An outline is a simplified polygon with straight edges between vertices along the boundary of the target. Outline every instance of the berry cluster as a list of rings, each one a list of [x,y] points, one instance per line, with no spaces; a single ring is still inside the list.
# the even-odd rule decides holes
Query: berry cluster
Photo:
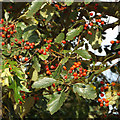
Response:
[[[1,42],[3,43],[1,44],[4,45],[6,44],[4,43],[8,41],[5,40],[8,38],[8,39],[14,36],[14,34],[18,31],[16,30],[15,29],[15,25],[10,23],[6,24],[5,25],[6,21],[5,23],[4,19],[1,19],[0,24],[2,24],[3,27],[0,27],[0,35],[3,39],[5,42]],[[11,43],[12,46],[15,44]]]
[[[80,76],[80,78],[86,76],[87,75],[86,71],[87,73],[87,70],[82,68],[81,63],[82,62],[74,62],[74,66],[73,64],[71,68],[70,66],[70,70],[67,71],[72,74],[74,77],[74,79],[78,79]],[[63,69],[66,70],[67,70],[66,66],[63,66]],[[64,79],[67,79],[68,76],[66,75],[65,74]]]
[[[120,44],[120,40],[115,40],[117,41],[111,40],[110,43],[113,44],[118,44],[116,45]],[[120,51],[118,51],[119,56],[120,55]]]
[[[103,16],[101,14],[96,16],[94,20],[94,17],[92,12],[91,12],[89,13],[92,18],[89,22],[90,23],[86,23],[84,26],[84,30],[90,29],[92,27],[97,27],[98,25],[101,26],[99,25],[104,25],[104,21],[101,20],[101,16]],[[88,34],[91,35],[92,35],[92,32],[88,30]]]

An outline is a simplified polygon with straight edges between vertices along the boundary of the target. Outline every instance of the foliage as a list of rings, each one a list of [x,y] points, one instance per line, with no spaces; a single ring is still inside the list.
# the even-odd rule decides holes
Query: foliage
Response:
[[[90,2],[69,2],[65,0],[65,2],[39,2],[39,0],[34,0],[33,2],[27,3],[19,3],[15,2],[9,3],[3,3],[3,16],[0,23],[0,35],[2,39],[1,46],[2,44],[2,71],[1,76],[2,80],[3,108],[3,119],[10,119],[14,118],[21,119],[31,118],[36,119],[46,119],[44,118],[54,119],[58,118],[62,119],[67,118],[92,119],[97,118],[106,119],[118,117],[120,116],[119,101],[120,91],[119,86],[119,77],[115,80],[110,81],[103,73],[104,71],[109,70],[119,76],[120,73],[120,61],[112,65],[108,63],[120,57],[120,43],[119,34],[116,41],[111,41],[111,50],[105,47],[106,56],[98,56],[88,49],[90,45],[93,50],[103,51],[100,49],[102,41],[105,37],[103,36],[106,29],[113,28],[120,24],[119,17],[120,19],[119,7],[119,3],[97,3],[89,1]],[[118,18],[118,21],[110,24],[104,21],[109,15]],[[109,109],[109,105],[113,106],[113,112],[115,111],[114,106],[117,108],[117,113],[115,117],[113,113],[108,114]],[[101,64],[97,66],[96,62],[101,62]],[[88,40],[88,43],[84,42]]]

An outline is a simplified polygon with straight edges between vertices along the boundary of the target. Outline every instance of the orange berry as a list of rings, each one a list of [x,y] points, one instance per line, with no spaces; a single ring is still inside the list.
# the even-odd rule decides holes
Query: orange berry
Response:
[[[111,85],[114,86],[115,86],[115,82],[112,82]]]
[[[105,106],[109,106],[109,103],[106,103]]]
[[[112,40],[109,42],[112,44],[116,43]]]
[[[63,69],[66,70],[67,69],[66,66],[63,66]]]
[[[77,76],[77,73],[75,72],[74,71],[73,76]]]

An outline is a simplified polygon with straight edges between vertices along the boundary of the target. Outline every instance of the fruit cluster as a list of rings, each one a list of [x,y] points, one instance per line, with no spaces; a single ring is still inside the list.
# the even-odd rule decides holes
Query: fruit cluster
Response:
[[[104,25],[105,23],[105,22],[101,20],[101,16],[103,15],[99,14],[101,15],[96,15],[94,19],[94,16],[92,12],[91,12],[89,13],[92,18],[91,17],[91,21],[90,19],[89,22],[84,25],[84,30],[87,30],[88,29],[88,34],[91,35],[92,35],[92,32],[90,31],[89,30],[91,27],[98,27],[98,25],[101,26],[99,25]]]
[[[109,84],[108,83],[105,85],[104,81],[100,81],[100,86],[101,84],[100,91],[100,98],[98,98],[98,102],[100,102],[100,105],[101,107],[105,105],[105,106],[109,106],[109,102],[110,100],[105,98],[105,92],[109,87],[111,85],[113,87],[117,84],[115,82],[111,82],[111,84]],[[120,92],[117,92],[117,95],[120,96]],[[101,98],[102,97],[104,98]]]
[[[113,44],[118,44],[116,45],[120,44],[120,40],[115,40],[117,41],[111,40],[110,43]],[[119,56],[120,55],[120,51],[118,51]]]

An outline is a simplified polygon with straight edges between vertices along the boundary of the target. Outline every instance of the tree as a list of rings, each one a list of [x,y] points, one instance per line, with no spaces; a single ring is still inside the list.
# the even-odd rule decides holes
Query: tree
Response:
[[[113,73],[120,74],[120,62],[118,61],[114,64],[107,64],[120,57],[120,44],[119,33],[115,41],[111,40],[111,50],[109,50],[107,46],[105,48],[106,56],[100,56],[96,55],[91,51],[89,51],[89,46],[85,42],[85,40],[89,41],[89,45],[95,50],[102,52],[101,45],[102,41],[106,38],[102,35],[106,34],[105,30],[116,27],[116,26],[120,25],[120,12],[119,3],[115,3],[75,2],[40,2],[35,0],[31,3],[23,2],[3,3],[3,16],[1,20],[0,33],[2,40],[1,44],[2,46],[2,71],[1,75],[2,81],[3,118],[12,119],[24,119],[29,118],[38,119],[43,119],[47,118],[52,119],[58,118],[62,119],[66,118],[93,119],[98,118],[105,119],[117,119],[120,117],[119,104],[120,89],[119,88],[119,76],[116,82],[110,81],[102,72],[110,69]],[[112,16],[119,19],[115,23],[109,24],[103,20],[109,16]],[[110,104],[114,107],[109,115],[108,113]],[[102,63],[100,65],[96,65],[97,61]],[[112,113],[116,111],[116,116]],[[82,48],[85,44],[85,49]]]

